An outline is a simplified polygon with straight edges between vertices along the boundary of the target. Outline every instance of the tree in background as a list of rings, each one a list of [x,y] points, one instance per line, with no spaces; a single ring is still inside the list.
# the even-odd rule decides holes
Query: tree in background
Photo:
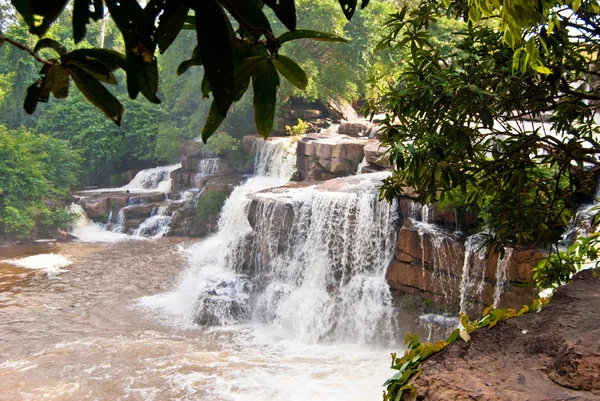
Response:
[[[415,187],[424,203],[437,200],[447,205],[468,205],[478,211],[487,229],[490,249],[500,251],[506,246],[556,242],[560,233],[568,224],[577,203],[593,192],[596,182],[595,173],[600,165],[597,155],[600,151],[595,115],[600,97],[597,81],[597,61],[600,42],[600,10],[597,1],[516,1],[504,3],[497,1],[472,0],[468,1],[424,1],[413,7],[405,7],[387,21],[387,35],[380,47],[402,46],[410,49],[405,69],[390,80],[383,96],[370,102],[371,112],[386,111],[382,142],[389,146],[390,159],[396,168],[393,176],[386,180],[380,194],[389,200],[401,193],[403,186]],[[464,21],[464,28],[456,33],[457,42],[454,48],[443,51],[433,43],[433,32],[444,15]],[[535,121],[548,118],[547,126]]]
[[[35,230],[40,227],[65,227],[71,222],[71,216],[63,209],[63,205],[55,201],[68,197],[68,190],[76,184],[80,160],[79,153],[73,150],[67,142],[23,129],[10,130],[0,125],[0,234],[13,234],[23,237],[35,235]]]
[[[76,44],[84,40],[90,20],[97,21],[104,17],[105,4],[123,38],[125,54],[110,49],[69,49],[62,41],[46,37],[53,23],[64,15],[67,1],[13,0],[13,4],[28,26],[31,33],[43,37],[33,49],[26,48],[43,66],[40,72],[40,78],[28,87],[24,108],[31,115],[39,102],[47,102],[50,96],[67,98],[71,80],[87,99],[118,125],[121,125],[124,110],[121,102],[103,84],[117,84],[115,71],[121,69],[126,72],[127,91],[130,98],[135,99],[140,93],[152,103],[159,103],[159,70],[155,52],[165,53],[182,30],[190,29],[196,32],[197,43],[190,58],[181,64],[178,72],[182,73],[192,65],[202,65],[205,72],[200,86],[203,97],[212,94],[213,101],[201,135],[205,141],[220,126],[232,104],[241,99],[252,81],[256,127],[259,133],[267,137],[273,125],[280,75],[301,89],[305,88],[308,82],[306,74],[294,60],[279,53],[279,48],[289,41],[306,38],[317,40],[345,42],[341,37],[316,31],[296,29],[296,9],[294,0],[273,1],[209,0],[201,2],[189,2],[181,0],[151,0],[144,8],[135,0],[82,0],[74,2],[72,12],[73,39]],[[288,30],[284,33],[275,37],[264,8],[269,8]],[[344,15],[350,20],[357,7],[357,0],[339,0]],[[50,58],[41,58],[36,53],[47,48],[56,53]],[[23,44],[3,35],[1,39],[23,49]],[[365,7],[369,0],[363,0],[361,6]]]

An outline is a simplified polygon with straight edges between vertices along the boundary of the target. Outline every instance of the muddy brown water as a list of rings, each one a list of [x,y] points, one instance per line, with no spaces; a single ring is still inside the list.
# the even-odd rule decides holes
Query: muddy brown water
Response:
[[[173,288],[187,264],[181,250],[195,241],[187,239],[164,238],[159,240],[129,241],[108,244],[92,243],[42,244],[23,246],[0,247],[0,400],[14,401],[23,400],[274,400],[380,400],[383,381],[389,376],[389,351],[350,345],[302,344],[271,331],[269,327],[239,326],[206,329],[201,327],[183,328],[169,325],[167,321],[136,306],[140,297],[162,293]],[[60,272],[19,267],[13,262],[31,255],[58,255],[72,262]]]

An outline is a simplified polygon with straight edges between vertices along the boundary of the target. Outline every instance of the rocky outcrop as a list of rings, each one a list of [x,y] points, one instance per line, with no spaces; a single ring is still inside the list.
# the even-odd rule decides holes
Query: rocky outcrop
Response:
[[[345,135],[340,135],[334,132],[326,132],[322,133],[309,134],[297,144],[297,167],[300,180],[310,179],[322,181],[334,178],[356,174],[358,167],[364,156],[363,149],[369,140],[353,138]]]
[[[322,101],[323,106],[329,111],[331,118],[338,121],[346,120],[347,121],[357,120],[358,116],[356,112],[348,102],[340,98],[337,97],[333,98],[328,98]]]
[[[371,126],[367,121],[342,121],[339,127],[339,131],[338,131],[340,135],[344,135],[352,137],[368,137],[370,132]]]
[[[455,313],[462,309],[472,314],[478,315],[487,306],[497,302],[497,306],[519,308],[524,304],[530,304],[537,294],[537,290],[533,283],[532,270],[536,263],[546,255],[545,251],[537,249],[508,250],[503,259],[499,259],[498,254],[486,255],[479,243],[472,243],[470,238],[465,246],[465,238],[435,225],[407,218],[398,233],[397,245],[393,260],[386,273],[386,278],[391,288],[401,297],[408,296],[432,303],[439,309],[445,312]]]
[[[559,288],[548,305],[538,313],[531,313],[499,323],[491,329],[483,329],[472,333],[469,343],[459,340],[422,364],[422,373],[413,383],[418,393],[402,399],[435,401],[458,400],[513,401],[547,401],[570,400],[585,401],[600,400],[600,321],[596,318],[600,307],[600,273],[587,270],[577,274],[571,283]]]

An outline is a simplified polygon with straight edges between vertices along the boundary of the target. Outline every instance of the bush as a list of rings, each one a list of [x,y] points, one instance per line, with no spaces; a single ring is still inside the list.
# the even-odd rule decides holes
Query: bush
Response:
[[[198,215],[203,222],[207,222],[210,215],[215,215],[219,214],[224,203],[228,195],[228,192],[218,191],[208,191],[202,194],[198,201],[197,207],[197,211]]]
[[[52,201],[68,197],[69,189],[77,184],[77,175],[81,159],[79,153],[71,149],[67,142],[21,128],[17,130],[10,130],[0,125],[0,224],[3,228],[2,234],[14,234],[20,237],[34,236],[37,225],[66,227],[72,222],[72,216],[62,209],[60,202]]]

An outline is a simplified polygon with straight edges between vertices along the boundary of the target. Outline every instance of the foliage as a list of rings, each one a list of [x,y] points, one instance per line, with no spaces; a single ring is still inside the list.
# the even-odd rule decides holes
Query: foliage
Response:
[[[396,354],[392,352],[392,362],[391,369],[398,371],[384,383],[386,390],[383,397],[384,401],[392,400],[396,401],[401,399],[402,395],[415,392],[412,382],[418,378],[422,372],[421,363],[441,351],[447,346],[460,339],[466,342],[470,341],[470,334],[476,330],[493,327],[499,322],[531,312],[538,312],[548,303],[549,299],[537,299],[530,306],[524,305],[518,312],[512,308],[504,309],[498,309],[491,307],[486,308],[482,314],[482,318],[476,321],[470,321],[467,314],[461,313],[459,317],[459,327],[454,330],[445,341],[441,340],[434,343],[420,343],[416,334],[407,333],[405,338],[406,350],[402,358],[397,358]]]
[[[239,140],[224,132],[222,132],[214,136],[213,140],[205,145],[204,149],[215,153],[221,155],[225,155],[229,153],[237,152],[240,148],[240,140]]]
[[[341,36],[304,29],[296,29],[296,5],[294,0],[270,1],[210,0],[192,3],[181,0],[165,1],[150,1],[144,8],[135,0],[92,0],[75,2],[72,15],[73,40],[76,45],[85,39],[89,21],[97,21],[103,17],[105,4],[123,38],[125,54],[109,49],[86,48],[71,50],[60,41],[45,36],[53,24],[63,13],[67,2],[46,2],[39,0],[13,0],[13,4],[28,26],[31,33],[41,38],[32,50],[5,35],[1,39],[28,52],[43,65],[38,79],[28,87],[24,107],[30,115],[36,110],[38,102],[47,102],[51,95],[58,99],[67,98],[71,81],[87,99],[118,125],[122,122],[124,109],[120,100],[102,84],[117,84],[116,70],[123,69],[126,73],[127,90],[130,98],[135,99],[141,92],[151,103],[159,103],[159,70],[155,52],[164,53],[183,30],[195,30],[197,43],[190,58],[179,65],[178,74],[183,74],[191,66],[202,65],[205,70],[200,92],[205,96],[212,93],[213,101],[202,134],[204,142],[216,131],[223,121],[232,104],[240,99],[253,81],[255,123],[259,133],[265,137],[269,134],[273,124],[280,75],[299,88],[304,89],[309,81],[303,70],[294,60],[279,53],[280,47],[289,41],[307,39],[322,41],[346,42]],[[288,30],[276,37],[265,12],[268,7]],[[348,21],[353,16],[357,6],[356,1],[338,0]],[[50,49],[54,54],[48,58],[43,58],[37,53],[43,49]],[[364,0],[361,5],[363,9],[370,1]]]
[[[0,125],[0,227],[4,230],[0,234],[11,233],[24,237],[32,235],[37,225],[66,227],[73,218],[58,205],[54,205],[49,199],[59,199],[66,196],[70,188],[77,184],[77,173],[81,159],[78,153],[72,150],[65,141],[21,129],[10,130]]]
[[[227,192],[219,191],[208,191],[201,195],[198,201],[197,207],[197,211],[199,218],[206,223],[211,215],[217,215],[219,214],[224,203],[227,198],[228,194]]]
[[[557,287],[570,281],[572,276],[579,271],[585,266],[593,266],[597,269],[600,264],[600,232],[595,232],[590,235],[579,237],[574,244],[570,245],[566,250],[558,250],[550,255],[545,259],[539,262],[534,269],[534,280],[540,289],[550,289],[555,290]]]
[[[390,160],[395,168],[394,175],[385,181],[381,196],[390,200],[402,192],[402,187],[414,187],[424,203],[438,200],[451,203],[460,199],[480,210],[488,229],[489,248],[500,252],[503,247],[535,242],[553,242],[568,223],[576,204],[575,199],[583,193],[590,193],[595,183],[592,171],[600,166],[596,156],[600,151],[596,135],[600,133],[593,117],[599,103],[589,101],[597,98],[593,66],[598,55],[599,37],[585,30],[585,43],[574,41],[567,16],[555,16],[562,21],[551,30],[536,24],[539,33],[531,42],[528,29],[521,30],[519,37],[532,53],[538,52],[550,74],[514,63],[515,49],[506,43],[504,27],[491,20],[474,18],[466,2],[450,2],[448,9],[440,2],[423,1],[414,8],[404,7],[386,22],[388,33],[379,48],[406,47],[410,49],[405,69],[391,81],[382,97],[369,101],[371,113],[385,110],[387,116],[383,124],[382,142],[389,147]],[[433,32],[441,18],[449,15],[459,19],[468,16],[454,48],[443,54],[433,42]],[[545,113],[550,113],[549,126],[533,122],[530,118],[539,118]],[[591,83],[587,88],[577,89],[583,81]],[[484,2],[469,1],[481,8]],[[588,3],[582,3],[579,14]],[[598,16],[593,14],[592,25]]]
[[[300,136],[302,136],[306,134],[309,128],[309,124],[300,119],[298,119],[298,121],[297,125],[293,126],[287,126],[285,127],[286,131],[287,134],[293,137]]]

